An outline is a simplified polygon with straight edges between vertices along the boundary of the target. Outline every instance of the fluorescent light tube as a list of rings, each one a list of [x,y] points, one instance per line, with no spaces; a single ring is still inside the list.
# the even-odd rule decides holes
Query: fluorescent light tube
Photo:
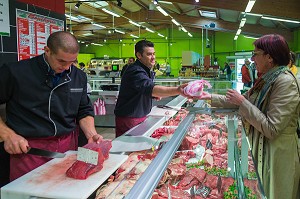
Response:
[[[82,36],[90,36],[94,34],[89,32],[87,33],[82,34]]]
[[[107,13],[116,17],[120,17],[121,16],[111,11],[104,8],[102,8],[103,11]]]
[[[238,35],[237,34],[234,38],[234,40],[237,40],[238,39]]]
[[[102,28],[107,28],[105,26],[92,22],[92,25]]]
[[[154,33],[154,31],[148,28],[146,28],[146,30],[152,33]]]
[[[115,32],[122,34],[125,34],[125,32],[115,29]]]
[[[260,18],[265,19],[266,19],[278,21],[287,22],[294,23],[298,23],[299,25],[300,21],[290,20],[277,18],[271,17],[266,17],[264,16]]]
[[[249,1],[246,7],[245,12],[247,13],[251,11],[255,3],[255,0],[249,0]]]
[[[240,34],[242,30],[240,29],[238,29],[236,35],[239,35]]]
[[[130,23],[136,26],[140,27],[141,25],[131,20],[129,20]]]
[[[160,0],[159,3],[168,4],[170,4],[171,6],[172,2],[166,1],[162,1]]]
[[[193,37],[191,33],[188,32],[188,35],[191,37]]]
[[[156,7],[158,11],[159,10],[164,16],[168,16],[168,13],[164,10],[162,10],[164,9],[159,6]]]
[[[242,19],[239,26],[240,28],[244,27],[246,20],[246,18],[242,18]]]
[[[258,39],[260,37],[247,36],[243,36],[246,38],[254,39]]]
[[[182,29],[184,32],[188,32],[187,31],[183,26]]]
[[[92,43],[91,42],[92,45],[103,46],[102,44]]]
[[[176,25],[179,26],[180,24],[174,19],[170,20]]]
[[[163,37],[165,36],[163,35],[159,33],[158,32],[158,36]]]
[[[136,38],[140,38],[138,36],[131,34],[130,35],[130,36]]]
[[[241,13],[246,15],[253,16],[259,16],[260,17],[264,15],[252,13],[248,12],[250,13],[243,12]]]

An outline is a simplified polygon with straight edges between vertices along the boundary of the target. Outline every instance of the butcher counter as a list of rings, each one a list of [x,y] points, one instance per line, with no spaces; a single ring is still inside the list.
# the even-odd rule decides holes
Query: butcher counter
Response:
[[[97,190],[97,199],[104,198],[126,198],[131,199],[144,198],[167,198],[176,195],[181,198],[191,198],[192,189],[196,189],[194,194],[201,196],[220,196],[228,198],[228,194],[235,194],[235,198],[246,198],[249,193],[256,198],[264,198],[263,191],[251,157],[248,157],[249,148],[246,137],[235,109],[218,109],[210,108],[204,101],[198,101],[191,106],[184,97],[178,96],[167,104],[167,109],[154,107],[145,122],[128,131],[124,136],[150,136],[159,140],[163,138],[164,144],[157,150],[151,150],[129,153],[113,153],[111,161],[115,161],[113,169],[109,166],[109,173],[104,166],[101,176],[98,172],[92,175],[86,182],[66,179],[62,173],[60,178],[65,190],[55,188],[55,183],[50,183],[51,187],[45,185],[42,180],[38,180],[39,176],[29,176],[41,171],[40,167],[28,174],[24,180],[15,181],[2,188],[1,194],[2,199],[11,198],[11,194],[16,194],[15,199],[42,198],[67,198],[71,199],[83,198]],[[35,183],[36,188],[26,189],[26,183],[36,181],[42,184]],[[77,188],[77,194],[70,194],[69,184]],[[196,175],[190,183],[185,180],[192,178],[188,175]],[[184,163],[178,166],[178,161],[182,162],[184,158]],[[54,195],[44,193],[54,191]],[[48,164],[55,164],[55,159]],[[199,176],[203,177],[200,183]],[[37,190],[40,185],[42,190]],[[196,134],[200,130],[201,134]],[[200,149],[201,153],[195,149]]]

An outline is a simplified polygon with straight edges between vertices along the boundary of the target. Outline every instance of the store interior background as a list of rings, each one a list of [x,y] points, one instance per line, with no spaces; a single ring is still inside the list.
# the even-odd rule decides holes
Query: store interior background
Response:
[[[232,0],[224,2],[204,0],[197,2],[193,0],[158,1],[158,5],[154,5],[154,0],[138,0],[98,1],[54,0],[50,1],[44,0],[10,0],[10,36],[0,36],[0,65],[8,61],[18,61],[17,53],[16,8],[63,20],[65,24],[65,30],[72,32],[80,42],[80,53],[78,57],[78,62],[83,62],[89,71],[96,70],[96,75],[88,75],[89,81],[99,79],[92,96],[93,101],[99,97],[99,84],[103,83],[100,79],[106,78],[104,83],[112,83],[112,79],[109,75],[101,77],[99,72],[104,68],[107,72],[111,72],[111,67],[102,66],[101,70],[92,64],[90,60],[110,60],[107,65],[111,65],[113,60],[120,60],[119,64],[120,68],[124,65],[129,57],[134,57],[134,44],[141,39],[146,39],[151,41],[155,44],[156,58],[161,67],[163,73],[168,61],[171,68],[171,77],[160,76],[156,79],[176,79],[175,83],[162,80],[161,85],[177,85],[182,82],[178,79],[194,79],[209,78],[213,81],[221,80],[224,63],[228,62],[234,71],[230,85],[241,86],[240,79],[241,74],[239,70],[245,58],[250,59],[255,39],[265,34],[271,34],[275,33],[283,35],[287,40],[291,50],[297,53],[296,64],[299,68],[300,50],[300,5],[298,0],[281,0],[269,2],[260,0],[256,0],[251,13],[257,15],[244,14],[248,1],[238,1]],[[97,128],[112,128],[113,103],[109,103],[117,98],[117,94],[108,94],[107,115],[112,116],[108,119],[102,120],[103,116],[96,117]],[[204,17],[199,14],[200,10],[216,12],[216,19]],[[263,19],[262,16],[295,20],[295,23]],[[103,8],[118,13],[121,17],[115,17],[104,12]],[[81,22],[71,19],[71,17],[81,17],[86,17],[91,20]],[[169,15],[165,16],[156,9],[160,5]],[[95,7],[95,3],[104,3],[105,6]],[[243,18],[247,18],[244,26],[240,27]],[[132,25],[129,20],[136,22],[141,26]],[[219,87],[225,89],[229,88],[226,84]],[[172,19],[176,20],[180,25],[173,24]],[[96,23],[105,27],[96,26],[91,23]],[[241,28],[241,34],[237,34],[238,28]],[[124,34],[115,31],[120,29]],[[147,28],[155,32],[150,32],[145,29]],[[102,123],[109,124],[108,126],[102,125]],[[79,8],[74,7],[79,3]],[[116,83],[120,82],[119,78]],[[159,36],[158,33],[164,36]]]

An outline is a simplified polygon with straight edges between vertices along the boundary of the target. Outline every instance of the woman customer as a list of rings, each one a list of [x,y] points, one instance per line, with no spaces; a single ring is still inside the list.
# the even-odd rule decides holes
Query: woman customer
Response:
[[[267,198],[272,199],[299,199],[299,179],[300,173],[299,154],[298,150],[299,146],[296,132],[297,122],[300,112],[300,102],[299,85],[295,77],[292,75],[287,66],[290,59],[290,51],[287,43],[283,37],[275,34],[263,36],[254,42],[255,49],[253,53],[253,59],[258,71],[262,74],[251,89],[243,95],[234,90],[228,90],[226,96],[204,93],[201,99],[212,99],[212,106],[225,107],[231,107],[238,106],[245,130],[251,146],[255,163]]]

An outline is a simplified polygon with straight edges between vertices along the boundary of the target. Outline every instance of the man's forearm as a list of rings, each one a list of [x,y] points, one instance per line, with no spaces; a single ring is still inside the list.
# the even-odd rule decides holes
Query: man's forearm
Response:
[[[2,141],[6,140],[6,138],[10,136],[10,135],[15,133],[14,131],[5,124],[1,117],[0,118],[0,141]]]
[[[97,132],[95,128],[94,119],[92,116],[88,116],[86,117],[81,119],[79,122],[80,127],[84,133],[87,139],[91,138],[92,137],[97,134]]]
[[[180,88],[178,87],[169,87],[157,85],[155,85],[152,92],[152,96],[155,97],[166,97],[173,96],[181,94],[180,92]]]

